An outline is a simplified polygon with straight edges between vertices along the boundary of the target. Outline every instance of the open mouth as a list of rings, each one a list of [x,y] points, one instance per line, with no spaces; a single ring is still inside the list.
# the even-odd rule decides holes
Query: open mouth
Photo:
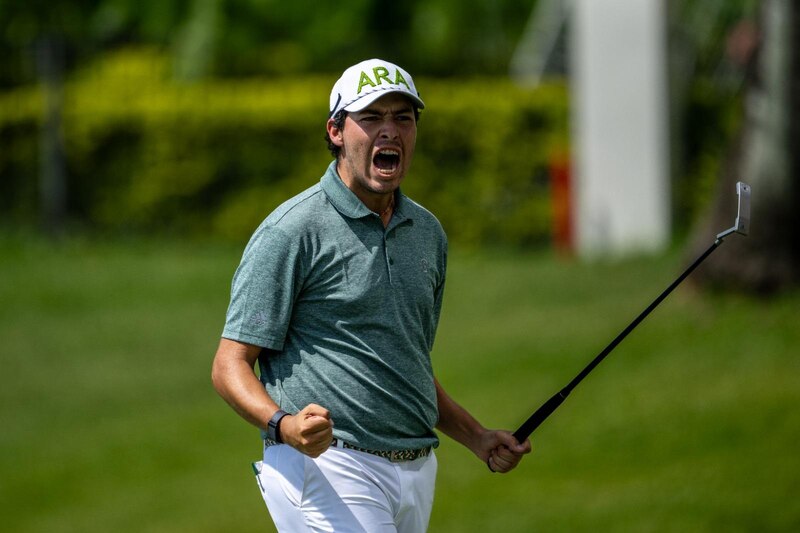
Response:
[[[400,159],[400,155],[397,150],[389,149],[381,149],[373,158],[373,165],[382,173],[389,174],[395,171],[399,167]]]

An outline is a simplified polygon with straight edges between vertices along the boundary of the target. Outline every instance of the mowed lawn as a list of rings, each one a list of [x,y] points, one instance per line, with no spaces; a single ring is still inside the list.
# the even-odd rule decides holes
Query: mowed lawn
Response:
[[[159,241],[117,243],[71,240],[55,246],[38,240],[0,239],[0,530],[12,532],[238,532],[274,531],[248,465],[260,455],[259,436],[217,397],[210,384],[210,365],[223,323],[230,281],[243,247]],[[800,291],[765,300],[735,295],[698,293],[688,285],[681,287],[642,323],[534,434],[534,453],[511,475],[492,474],[468,451],[444,438],[437,452],[440,466],[431,532],[632,531],[799,531],[800,520]],[[515,429],[535,408],[563,386],[682,271],[680,253],[595,265],[558,259],[547,253],[469,252],[453,250],[444,309],[433,358],[437,375],[448,391],[486,425]]]

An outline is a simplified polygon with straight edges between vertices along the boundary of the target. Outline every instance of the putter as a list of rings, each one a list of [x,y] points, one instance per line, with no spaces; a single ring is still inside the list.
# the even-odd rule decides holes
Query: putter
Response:
[[[517,430],[514,435],[518,442],[524,442],[537,427],[554,412],[576,386],[651,312],[701,263],[722,243],[724,238],[733,233],[744,235],[749,234],[750,218],[750,197],[751,187],[743,182],[737,182],[736,188],[738,199],[738,208],[734,226],[718,234],[713,244],[640,314],[629,325],[567,385],[538,408]]]

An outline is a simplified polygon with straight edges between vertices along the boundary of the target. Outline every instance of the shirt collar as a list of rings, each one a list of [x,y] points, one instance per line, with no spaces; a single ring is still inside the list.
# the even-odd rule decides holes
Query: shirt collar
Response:
[[[321,188],[336,209],[343,215],[354,219],[361,218],[375,214],[368,208],[361,201],[344,183],[339,176],[337,170],[337,160],[333,160],[321,179]],[[411,218],[410,213],[406,208],[407,200],[404,194],[399,189],[396,193],[393,221],[397,218],[397,223]],[[396,225],[391,223],[390,227]]]

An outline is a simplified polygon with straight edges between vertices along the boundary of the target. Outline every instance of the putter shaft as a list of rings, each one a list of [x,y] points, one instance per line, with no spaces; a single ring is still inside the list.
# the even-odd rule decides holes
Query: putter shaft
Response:
[[[532,432],[561,404],[575,387],[634,329],[693,271],[724,241],[719,236],[710,247],[699,257],[665,290],[642,312],[613,340],[565,387],[544,403],[515,431],[514,435],[518,442],[522,442],[529,437]]]
[[[565,387],[540,406],[513,434],[518,442],[522,442],[528,438],[532,432],[560,406],[574,388],[645,318],[692,272],[721,244],[726,236],[735,233],[745,235],[749,234],[750,218],[750,200],[751,190],[750,186],[743,182],[737,182],[736,189],[738,200],[737,218],[733,227],[718,234],[713,244],[702,254],[666,289],[643,311]],[[492,470],[487,459],[487,466]]]

